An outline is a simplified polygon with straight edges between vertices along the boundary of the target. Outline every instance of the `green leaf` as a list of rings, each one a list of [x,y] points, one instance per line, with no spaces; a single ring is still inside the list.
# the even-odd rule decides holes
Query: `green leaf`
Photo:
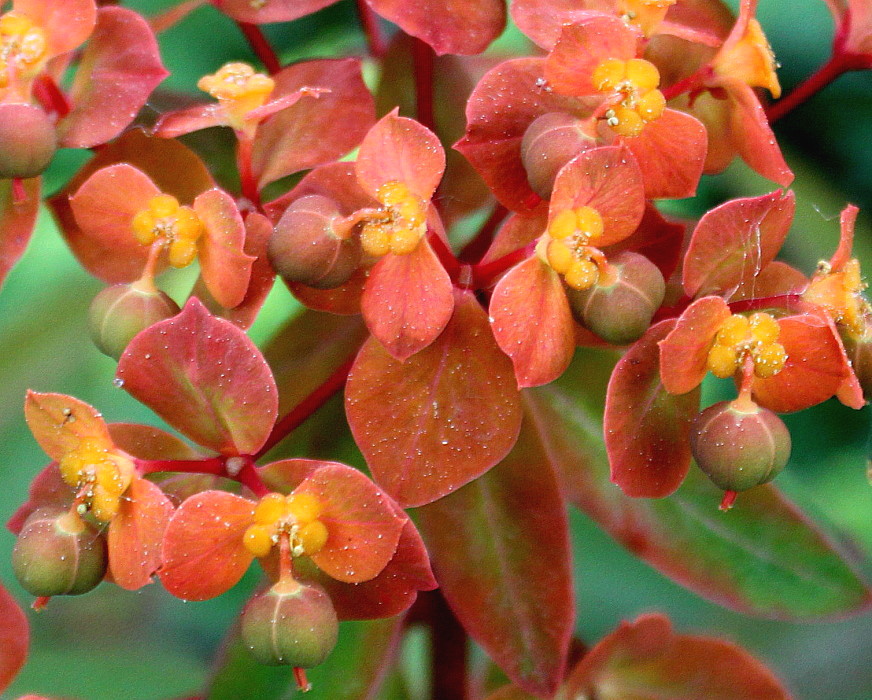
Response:
[[[872,597],[866,584],[860,579],[851,560],[836,545],[770,484],[742,493],[732,510],[723,514],[716,509],[722,493],[694,467],[676,493],[664,499],[630,499],[609,481],[609,468],[602,437],[602,397],[616,354],[591,350],[579,353],[567,373],[557,382],[527,393],[527,406],[551,460],[561,479],[566,496],[630,551],[683,586],[716,603],[747,614],[780,619],[809,619],[855,612],[869,604]]]

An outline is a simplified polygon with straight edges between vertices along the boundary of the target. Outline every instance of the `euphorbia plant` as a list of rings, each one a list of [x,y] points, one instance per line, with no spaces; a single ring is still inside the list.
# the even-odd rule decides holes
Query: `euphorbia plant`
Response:
[[[577,580],[568,505],[580,509],[629,551],[696,595],[746,616],[801,620],[861,613],[871,601],[856,560],[768,482],[794,467],[786,415],[832,399],[861,410],[872,386],[872,315],[853,241],[858,208],[845,206],[837,250],[814,270],[783,259],[797,199],[790,189],[714,202],[706,180],[736,157],[783,189],[794,179],[769,124],[842,71],[867,67],[863,3],[829,3],[838,24],[830,66],[781,102],[775,59],[752,0],[740,2],[736,18],[721,3],[692,0],[514,0],[418,5],[377,0],[358,1],[362,45],[307,52],[261,24],[313,23],[329,2],[183,2],[147,19],[114,3],[16,0],[0,20],[0,273],[16,263],[34,228],[43,170],[55,181],[48,204],[78,264],[107,286],[76,322],[117,365],[111,383],[151,410],[163,426],[107,420],[92,397],[76,398],[34,381],[23,414],[49,465],[26,469],[30,494],[10,519],[13,573],[44,617],[53,615],[52,597],[108,589],[162,588],[183,601],[246,596],[197,697],[283,698],[292,686],[328,697],[490,699],[604,697],[787,698],[787,686],[738,644],[674,628],[665,614],[612,607],[595,635],[585,623],[592,607]],[[188,90],[161,86],[163,37],[212,18],[241,31],[254,57],[224,53],[203,76],[177,71]],[[28,623],[5,589],[0,587],[0,687],[6,686],[24,663]],[[432,673],[421,693],[404,686],[420,627]],[[509,14],[526,40],[486,53]],[[74,173],[54,160],[56,148],[91,149]],[[247,334],[268,316],[280,327],[261,348]],[[277,284],[292,292],[296,305],[266,301]],[[675,200],[692,197],[707,192],[678,218]],[[76,694],[46,683],[38,692]]]

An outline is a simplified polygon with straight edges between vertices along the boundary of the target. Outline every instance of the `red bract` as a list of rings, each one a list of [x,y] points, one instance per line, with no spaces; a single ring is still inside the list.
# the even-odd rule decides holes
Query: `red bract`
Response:
[[[25,615],[18,606],[13,598],[4,587],[0,584],[0,692],[6,688],[24,664],[27,654],[29,638],[29,629]]]
[[[175,267],[185,267],[199,254],[201,273],[208,290],[222,307],[231,308],[239,304],[247,292],[253,258],[243,252],[245,232],[241,216],[233,199],[223,191],[213,188],[198,195],[189,206],[180,204],[172,193],[162,192],[146,174],[131,165],[119,164],[96,171],[69,200],[78,226],[86,240],[93,240],[94,247],[112,251],[111,255],[95,258],[91,272],[100,278],[117,277],[116,259],[123,259],[131,274],[123,281],[133,281],[143,276],[148,279],[167,263]]]
[[[126,589],[137,589],[147,584],[160,563],[159,547],[165,528],[173,509],[169,500],[157,486],[137,474],[132,456],[116,445],[108,427],[92,407],[71,397],[59,394],[38,394],[30,391],[25,404],[25,413],[29,427],[40,445],[58,464],[48,466],[35,482],[31,500],[9,525],[17,530],[29,512],[44,506],[70,510],[71,514],[91,514],[101,525],[108,525],[109,568],[114,582]]]
[[[333,578],[346,583],[361,583],[376,578],[394,556],[406,518],[395,511],[377,488],[360,472],[341,464],[321,463],[287,496],[273,492],[265,495],[257,502],[219,491],[205,491],[185,501],[176,512],[168,527],[164,543],[163,565],[159,574],[164,585],[172,594],[191,600],[203,600],[219,595],[236,583],[255,557],[266,557],[277,544],[281,550],[280,575],[293,574],[288,557],[308,556],[319,569]]]
[[[550,382],[563,372],[571,359],[575,344],[572,316],[563,284],[578,290],[588,289],[599,279],[610,274],[609,262],[602,250],[629,237],[642,219],[644,204],[642,176],[631,155],[624,149],[612,146],[586,150],[564,167],[557,176],[544,230],[529,258],[509,271],[499,282],[494,290],[489,308],[494,335],[502,350],[512,358],[519,387],[536,386]]]

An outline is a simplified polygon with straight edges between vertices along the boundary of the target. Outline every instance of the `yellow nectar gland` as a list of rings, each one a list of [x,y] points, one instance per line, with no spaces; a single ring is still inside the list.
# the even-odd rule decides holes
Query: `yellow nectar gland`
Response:
[[[619,0],[619,12],[626,23],[639,27],[646,36],[650,36],[663,19],[671,6],[675,4],[678,0]]]
[[[780,334],[780,327],[776,319],[769,313],[753,313],[750,317],[735,314],[725,320],[717,332],[713,346],[709,350],[707,361],[707,368],[718,377],[725,378],[733,376],[741,367],[746,357],[750,355],[753,360],[755,377],[764,378],[772,377],[782,370],[787,360],[787,355],[783,345],[777,342]]]
[[[81,440],[77,447],[64,455],[60,461],[59,466],[62,478],[69,485],[77,490],[81,499],[80,507],[91,512],[100,521],[109,523],[117,514],[120,507],[121,497],[131,483],[134,473],[134,466],[129,459],[113,451],[111,447],[98,440],[86,438]]]
[[[588,289],[598,281],[600,273],[597,258],[602,258],[602,254],[590,245],[603,235],[604,225],[602,217],[597,210],[587,206],[565,210],[557,214],[549,224],[544,251],[546,261],[558,274],[562,275],[567,285],[576,290]]]
[[[665,109],[666,102],[663,94],[659,91],[660,77],[658,69],[648,61],[636,58],[625,61],[613,58],[609,58],[600,63],[593,72],[592,84],[601,92],[619,96],[619,102],[605,112],[606,122],[619,135],[630,137],[638,136],[647,124],[661,117]]]
[[[255,507],[254,522],[244,533],[244,545],[255,557],[265,557],[274,545],[278,544],[282,535],[288,535],[290,547],[292,556],[313,555],[320,551],[328,539],[328,528],[318,519],[324,508],[317,497],[307,493],[283,495],[278,493],[271,493],[264,496]]]
[[[10,80],[10,74],[20,71],[27,73],[32,73],[36,71],[46,55],[47,45],[45,33],[42,28],[34,24],[30,18],[23,14],[12,11],[0,16],[0,88],[7,87]]]
[[[367,254],[377,257],[390,253],[401,255],[413,252],[426,232],[426,217],[427,205],[413,194],[403,182],[391,181],[379,187],[375,196],[383,206],[372,214],[364,224],[360,234],[361,245]]]
[[[769,90],[774,99],[781,96],[781,88],[776,74],[777,64],[772,49],[757,19],[751,19],[742,38],[726,51],[721,52],[715,60],[714,65],[715,72],[721,75],[738,79],[752,87],[761,87]]]
[[[839,271],[831,271],[828,263],[824,262],[819,265],[819,269],[812,279],[807,289],[802,296],[805,301],[824,307],[840,328],[856,341],[865,334],[865,318],[872,313],[870,306],[863,293],[867,286],[861,277],[860,262],[856,259],[850,259]]]
[[[149,246],[159,239],[168,247],[169,261],[173,267],[183,268],[192,262],[197,252],[197,242],[204,232],[204,226],[195,212],[189,207],[180,205],[175,197],[165,194],[160,194],[150,198],[147,208],[140,211],[133,217],[132,228],[138,242],[145,246]]]
[[[216,73],[202,77],[198,82],[198,88],[208,93],[219,101],[226,113],[230,126],[237,129],[242,129],[245,123],[245,117],[251,111],[264,105],[274,89],[275,84],[272,78],[260,73],[256,73],[250,65],[239,62],[232,62],[224,65]]]

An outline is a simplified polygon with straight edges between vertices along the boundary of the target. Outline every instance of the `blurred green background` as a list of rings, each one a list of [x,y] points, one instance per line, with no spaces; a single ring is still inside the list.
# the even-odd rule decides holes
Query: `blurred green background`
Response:
[[[183,605],[155,584],[133,594],[108,585],[80,598],[54,599],[44,613],[31,615],[33,640],[30,662],[6,695],[11,698],[26,692],[100,700],[146,700],[190,695],[202,687],[212,658],[240,605],[258,581],[253,571],[240,586],[216,601]],[[25,389],[70,393],[98,407],[110,421],[161,422],[111,383],[115,363],[100,354],[88,340],[85,321],[88,304],[101,285],[79,268],[59,237],[49,215],[43,211],[31,247],[0,293],[0,472],[0,514],[5,520],[24,499],[29,481],[46,461],[24,424],[21,408]],[[867,700],[872,697],[872,617],[867,615],[842,621],[793,624],[746,618],[714,606],[681,589],[619,548],[581,513],[572,513],[577,572],[578,634],[589,643],[643,610],[668,612],[680,631],[715,634],[738,641],[770,665],[798,697],[813,700]],[[838,213],[847,201],[862,208],[855,248],[866,270],[872,269],[872,73],[847,75],[776,125],[776,132],[795,173],[798,210],[786,252],[790,261],[807,271],[833,251],[838,238]],[[787,419],[795,441],[791,465],[779,479],[780,486],[809,512],[840,527],[866,557],[872,550],[872,498],[866,472],[869,408],[856,413],[833,401]],[[164,87],[193,93],[196,79],[230,59],[254,60],[234,24],[211,8],[202,8],[161,37],[162,55],[171,75]],[[779,74],[786,93],[827,58],[833,25],[822,0],[761,0],[759,17],[783,66]],[[352,1],[346,1],[292,24],[267,28],[286,60],[360,52],[363,48]],[[720,176],[704,179],[698,199],[678,205],[680,213],[697,214],[730,197],[764,193],[774,188],[738,163]],[[261,345],[300,308],[279,284],[251,333]],[[424,641],[413,637],[404,647],[404,680],[409,697],[418,697],[423,679],[417,664]],[[48,192],[55,191],[88,156],[82,151],[61,152],[46,177]],[[9,561],[14,539],[5,529],[0,534],[0,577],[24,605],[30,602],[12,578]],[[150,15],[174,3],[142,0],[125,4]],[[169,291],[181,299],[191,281],[189,272],[169,280]],[[523,46],[523,39],[511,29],[498,45],[505,50]],[[710,386],[711,400],[721,387]]]

